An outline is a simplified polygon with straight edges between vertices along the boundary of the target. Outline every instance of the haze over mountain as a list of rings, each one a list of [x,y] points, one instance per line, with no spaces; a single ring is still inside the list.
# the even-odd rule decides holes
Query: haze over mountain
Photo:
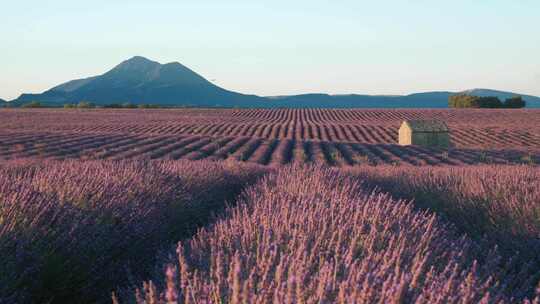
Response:
[[[486,89],[474,89],[461,92],[426,92],[407,95],[368,95],[352,94],[348,95],[306,94],[287,96],[277,96],[263,97],[238,93],[224,89],[213,84],[198,74],[178,62],[163,64],[138,56],[123,62],[104,74],[92,77],[70,81],[59,85],[39,94],[23,94],[12,102],[16,105],[37,101],[46,105],[59,106],[68,103],[77,103],[81,101],[86,101],[101,105],[116,103],[128,103],[138,104],[149,103],[164,106],[230,107],[333,107],[337,108],[354,107],[413,108],[446,108],[448,103],[448,97],[454,94],[461,93],[483,96],[495,96],[503,100],[510,97],[518,95],[522,96],[527,103],[527,107],[540,107],[540,97]]]

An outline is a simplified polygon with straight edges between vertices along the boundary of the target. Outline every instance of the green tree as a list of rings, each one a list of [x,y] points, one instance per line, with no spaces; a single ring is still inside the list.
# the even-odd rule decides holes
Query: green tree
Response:
[[[499,98],[495,97],[479,97],[479,103],[481,108],[501,108],[503,107],[503,103],[501,102]]]
[[[160,108],[160,106],[155,104],[140,104],[136,107],[143,109],[151,109]]]
[[[505,100],[504,105],[505,108],[522,108],[526,106],[526,102],[523,100],[521,96],[515,96]]]
[[[121,104],[117,103],[111,103],[113,104],[109,104],[102,106],[105,108],[123,108],[123,106]]]
[[[122,104],[122,107],[125,108],[129,108],[134,109],[132,108],[136,108],[138,107],[134,104],[129,102]]]
[[[92,108],[96,107],[90,102],[82,101],[76,106],[79,108],[87,109],[88,108]]]
[[[32,102],[25,104],[22,105],[23,108],[40,108],[42,107],[41,103],[36,101],[32,101]]]
[[[492,96],[484,97],[476,96],[464,94],[457,95],[453,95],[449,97],[449,101],[448,103],[449,107],[454,108],[499,108],[503,107],[503,103],[496,97],[490,97]]]

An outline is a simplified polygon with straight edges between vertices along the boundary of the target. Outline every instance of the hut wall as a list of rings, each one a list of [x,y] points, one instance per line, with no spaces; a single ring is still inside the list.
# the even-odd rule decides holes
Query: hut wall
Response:
[[[449,133],[447,132],[413,132],[412,137],[412,144],[415,145],[430,147],[438,147],[445,148],[449,147],[450,142]]]
[[[406,127],[401,127],[399,130],[399,144],[402,145],[409,145],[413,144],[412,139],[413,138],[411,129],[410,129]]]

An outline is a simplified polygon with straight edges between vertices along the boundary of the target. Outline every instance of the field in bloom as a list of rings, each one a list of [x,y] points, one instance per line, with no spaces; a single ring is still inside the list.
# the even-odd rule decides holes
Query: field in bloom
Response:
[[[0,110],[0,260],[0,303],[427,303],[540,303],[540,166],[540,111],[530,110],[243,110],[10,110]],[[454,147],[448,151],[418,147],[402,147],[395,144],[399,122],[406,119],[443,119],[450,125]]]
[[[188,237],[199,227],[208,223],[212,214],[224,208],[226,201],[234,202],[234,198],[248,185],[255,182],[265,172],[261,169],[245,165],[211,162],[197,163],[184,161],[147,163],[139,162],[85,162],[75,161],[53,162],[33,162],[25,160],[3,163],[0,169],[0,276],[0,303],[94,303],[99,300],[110,299],[110,293],[114,288],[125,286],[132,280],[140,280],[152,273],[158,251],[181,239]]]
[[[8,109],[0,111],[0,159],[12,159],[34,157],[49,159],[184,159],[195,160],[204,159],[217,160],[230,159],[266,165],[277,165],[295,163],[310,163],[343,167],[367,164],[394,164],[418,166],[427,165],[465,165],[481,163],[498,164],[534,162],[540,162],[540,110],[499,110],[443,109],[439,110],[313,109],[297,109],[211,110],[207,109],[159,110],[59,110],[47,109],[35,110]],[[448,151],[418,147],[403,147],[396,144],[399,125],[405,119],[431,119],[444,120],[449,126],[454,148]]]
[[[267,175],[261,182],[245,191],[235,207],[231,208],[213,225],[200,231],[191,239],[180,244],[163,263],[164,274],[144,283],[127,301],[141,303],[167,303],[177,301],[181,303],[401,303],[492,303],[539,302],[534,299],[540,272],[538,253],[540,246],[540,171],[533,167],[504,167],[492,166],[454,170],[414,171],[397,171],[393,166],[378,171],[362,167],[354,172],[343,172],[326,168],[302,167],[286,167]],[[399,196],[409,197],[421,189],[425,184],[430,190],[433,201],[423,197],[420,201],[400,200]],[[371,188],[368,184],[378,183],[380,179],[386,179],[382,187],[395,187],[392,195]],[[516,247],[504,246],[500,249],[496,246],[510,240]],[[493,188],[481,186],[483,182],[492,184]]]
[[[317,303],[326,302],[351,303],[395,302],[408,303],[506,303],[534,301],[540,278],[540,168],[531,165],[509,166],[427,167],[365,166],[348,169],[312,166],[287,166],[271,168],[237,162],[179,161],[35,161],[25,160],[2,162],[0,173],[1,208],[0,253],[1,258],[0,303],[40,302],[63,303],[68,302],[177,303],[206,302],[218,303],[263,302]]]

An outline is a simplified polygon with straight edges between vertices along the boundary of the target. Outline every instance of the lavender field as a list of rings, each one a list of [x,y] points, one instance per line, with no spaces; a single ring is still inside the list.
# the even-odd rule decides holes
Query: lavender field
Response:
[[[377,131],[374,137],[362,130],[379,130],[372,124],[390,121],[385,128],[394,130],[394,122],[408,115],[437,115],[465,128],[456,111],[376,111],[366,114],[360,111],[221,111],[200,110],[172,111],[113,111],[65,112],[64,120],[59,119],[61,110],[17,111],[0,113],[9,118],[0,132],[0,284],[0,303],[473,303],[540,303],[540,169],[538,162],[537,128],[521,129],[510,123],[537,112],[520,111],[506,118],[508,139],[486,129],[480,139],[465,140],[447,153],[441,150],[389,144],[396,135]],[[337,119],[331,130],[342,130],[325,139],[310,138],[312,115]],[[284,129],[275,119],[291,120],[293,132],[280,136]],[[189,115],[189,124],[204,124],[203,131],[193,126],[174,127]],[[271,121],[261,138],[255,134],[266,126],[257,124],[257,118]],[[493,123],[488,116],[476,111],[476,123]],[[356,130],[374,142],[356,140]],[[360,121],[373,114],[376,122]]]
[[[131,161],[95,161],[33,162],[27,160],[2,163],[0,184],[2,196],[0,243],[2,259],[1,303],[85,302],[156,303],[245,303],[265,302],[314,303],[367,303],[380,302],[413,303],[500,303],[538,301],[536,293],[540,276],[540,260],[536,254],[540,249],[540,170],[532,166],[482,166],[409,170],[393,166],[364,167],[346,170],[309,166],[287,166],[276,169],[230,162],[184,161],[151,162]]]
[[[540,163],[540,110],[517,110],[445,109],[441,110],[425,109],[404,110],[354,109],[221,109],[113,110],[5,109],[0,111],[0,160],[21,158],[103,160],[142,159],[235,160],[265,165],[276,165],[305,163],[343,167],[370,164],[393,164],[417,166],[431,165],[456,166],[476,164],[495,164]],[[397,146],[399,125],[406,119],[442,120],[449,125],[453,149],[446,150],[413,146]]]
[[[78,161],[46,162],[13,161],[2,164],[0,171],[0,222],[0,257],[3,262],[0,266],[0,303],[70,303],[81,302],[92,303],[109,299],[111,291],[120,286],[129,286],[131,280],[142,280],[151,274],[156,264],[157,252],[180,239],[188,237],[201,225],[207,224],[213,213],[217,213],[225,207],[226,201],[232,201],[245,187],[254,182],[265,172],[261,169],[247,166],[212,163],[168,162],[151,163],[133,162],[82,162]]]
[[[211,227],[201,230],[191,239],[180,243],[163,262],[165,270],[163,275],[141,285],[134,295],[136,303],[204,302],[219,303],[509,303],[517,302],[538,303],[539,259],[537,253],[540,248],[540,192],[537,186],[540,179],[540,171],[535,168],[474,167],[455,171],[408,172],[412,177],[437,184],[431,206],[397,198],[377,190],[370,190],[365,184],[398,172],[392,168],[384,168],[379,171],[359,169],[351,174],[325,168],[303,167],[289,167],[272,172],[257,185],[246,190],[235,207],[231,208]],[[495,191],[481,187],[477,170],[494,175],[490,181],[495,183]],[[386,181],[385,185],[399,187],[405,184],[401,178]],[[465,179],[474,187],[461,189],[455,184]],[[496,191],[509,180],[514,182],[507,191]],[[469,227],[468,220],[479,220],[477,229]],[[456,202],[448,200],[448,196],[459,196]],[[505,246],[509,240],[517,247]],[[498,238],[499,232],[506,238]]]
[[[67,1],[5,1],[0,6],[0,163],[0,304],[517,304],[540,304],[540,0],[516,1],[239,1]]]

